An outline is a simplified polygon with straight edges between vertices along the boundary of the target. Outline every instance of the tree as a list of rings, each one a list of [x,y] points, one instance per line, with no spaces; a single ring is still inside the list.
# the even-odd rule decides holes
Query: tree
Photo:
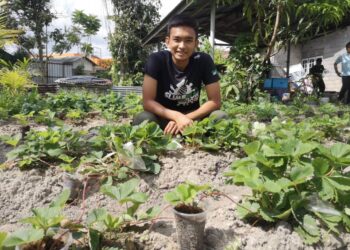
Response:
[[[87,55],[93,54],[93,48],[91,42],[91,36],[96,35],[99,30],[101,26],[101,22],[96,16],[92,15],[86,15],[83,11],[79,10],[75,10],[72,16],[72,20],[73,26],[69,29],[65,27],[64,30],[60,29],[56,29],[51,33],[50,37],[53,39],[54,43],[53,47],[53,51],[61,54],[69,50],[74,46],[80,45],[81,50]],[[88,38],[88,42],[82,42],[82,38],[86,38],[84,37]]]
[[[38,49],[39,64],[40,70],[44,75],[43,49],[45,44],[47,40],[45,29],[52,21],[55,17],[51,10],[50,4],[50,0],[8,0],[8,4],[10,13],[14,16],[17,23],[18,27],[28,32],[22,39],[21,44],[26,47],[29,51],[34,48]],[[33,39],[30,33],[31,31],[33,34]]]
[[[7,44],[12,43],[16,41],[18,36],[22,33],[24,33],[20,30],[12,29],[7,29],[6,26],[6,19],[8,18],[8,14],[6,10],[6,1],[2,0],[0,0],[0,48],[2,48]]]
[[[333,25],[338,25],[346,16],[350,8],[350,0],[243,0],[217,0],[217,4],[224,4],[241,3],[243,6],[243,11],[245,16],[252,26],[256,42],[264,44],[267,49],[263,61],[267,62],[276,46],[284,44],[288,41],[296,43],[306,38],[312,37]]]
[[[113,59],[112,76],[115,81],[121,81],[127,74],[139,72],[140,69],[152,48],[142,47],[142,40],[155,26],[159,19],[158,7],[160,6],[159,0],[137,0],[133,1],[125,0],[112,0],[114,8],[114,13],[113,20],[115,24],[115,28],[113,34],[110,35],[109,40],[109,46]]]

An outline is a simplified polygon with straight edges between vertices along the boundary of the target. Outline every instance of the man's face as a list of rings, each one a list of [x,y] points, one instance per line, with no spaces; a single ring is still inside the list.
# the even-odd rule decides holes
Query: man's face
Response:
[[[178,27],[174,27],[170,29],[170,35],[166,37],[166,41],[165,39],[166,44],[172,55],[173,60],[175,64],[177,63],[181,63],[188,62],[192,54],[195,50],[195,49],[198,45],[198,41],[196,37],[196,34],[193,28],[185,26],[180,26]]]
[[[350,47],[346,47],[346,50],[349,55],[350,53]]]

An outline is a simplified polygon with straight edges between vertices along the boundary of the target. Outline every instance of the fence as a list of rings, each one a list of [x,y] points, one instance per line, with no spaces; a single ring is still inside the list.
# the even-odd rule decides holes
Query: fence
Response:
[[[112,89],[113,92],[119,93],[122,95],[120,96],[125,96],[131,93],[136,93],[134,94],[141,95],[142,93],[142,87],[138,86],[113,86]]]
[[[44,66],[46,69],[47,74],[43,76],[41,75],[40,66],[39,62],[31,62],[30,69],[31,73],[34,75],[33,80],[35,83],[40,84],[50,84],[54,83],[54,81],[60,78],[62,78],[69,77],[73,75],[73,66],[74,65],[65,63],[65,64],[51,62],[45,63],[47,62],[44,62]]]

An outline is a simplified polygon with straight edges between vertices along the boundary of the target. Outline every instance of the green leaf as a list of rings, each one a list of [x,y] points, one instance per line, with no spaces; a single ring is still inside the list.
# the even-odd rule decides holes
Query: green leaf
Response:
[[[302,226],[305,231],[310,235],[320,237],[320,233],[319,229],[317,225],[316,219],[311,216],[307,214],[306,214],[303,219],[303,223]]]
[[[139,193],[134,193],[127,197],[123,199],[119,200],[120,204],[127,202],[130,202],[128,201],[135,203],[143,203],[147,201],[148,197],[148,195],[144,193],[138,192]]]
[[[86,223],[90,226],[95,223],[98,222],[105,220],[105,219],[107,216],[107,212],[105,208],[98,208],[93,210],[88,214],[87,218]]]
[[[238,218],[243,219],[248,218],[252,216],[256,216],[260,208],[260,206],[258,203],[254,202],[244,201],[244,202],[236,207],[236,213],[238,217]]]
[[[43,239],[44,235],[44,231],[41,229],[28,228],[30,229],[22,229],[17,231],[12,234],[4,241],[3,245],[6,247],[11,247],[23,245],[37,241]]]
[[[332,145],[330,149],[331,154],[335,157],[338,158],[342,158],[350,155],[350,145],[342,143],[337,143],[333,145]]]
[[[146,212],[141,213],[137,216],[138,218],[138,220],[149,220],[154,218],[159,215],[161,211],[160,207],[153,207],[149,208]]]
[[[7,233],[5,232],[0,232],[0,249],[4,248],[3,247],[3,244],[7,236]]]
[[[330,230],[337,234],[339,234],[340,233],[338,229],[337,228],[339,224],[342,220],[342,216],[330,216],[325,214],[319,213],[315,213],[327,226]]]
[[[350,208],[346,207],[344,210],[345,214],[349,216],[350,216]]]
[[[52,157],[56,157],[62,154],[63,152],[63,150],[59,148],[57,149],[51,149],[47,150],[47,154]]]
[[[321,181],[322,186],[322,190],[319,193],[320,197],[323,199],[327,200],[334,199],[336,196],[337,191],[336,190],[334,186],[330,183],[327,177],[322,177],[322,183]]]
[[[71,157],[65,154],[61,154],[58,158],[62,160],[67,163],[72,163],[74,161],[75,157]]]
[[[70,192],[71,193],[69,189],[65,189],[58,197],[51,202],[50,207],[58,207],[63,208],[68,200],[70,196]]]
[[[248,156],[253,154],[257,153],[261,145],[262,144],[258,141],[253,141],[255,142],[252,142],[244,146],[243,148],[245,152]]]
[[[181,200],[178,194],[176,193],[178,192],[169,192],[165,194],[164,197],[165,200],[173,205],[179,204],[177,203],[181,201]]]
[[[293,181],[294,184],[299,184],[305,182],[313,177],[314,171],[314,167],[313,169],[312,165],[308,165],[304,166],[296,166],[291,169],[291,171],[290,176]]]
[[[275,220],[266,209],[261,208],[259,211],[259,213],[264,220],[270,222],[274,222]]]
[[[101,248],[101,235],[99,231],[93,229],[89,229],[88,233],[89,241],[89,249],[94,250],[100,250]]]
[[[295,228],[294,227],[294,231],[298,233],[301,238],[302,238],[305,243],[311,245],[316,243],[319,242],[320,238],[319,236],[313,236],[309,234],[300,226]]]
[[[313,165],[315,170],[315,174],[318,176],[322,176],[326,174],[329,170],[330,168],[329,163],[326,159],[317,157],[313,160],[312,165]]]
[[[350,191],[350,179],[349,177],[339,176],[334,176],[330,177],[326,177],[330,184],[334,186],[336,189],[346,191]]]
[[[123,183],[116,186],[106,185],[106,184],[101,187],[101,192],[119,201],[127,197],[134,192],[135,188],[139,185],[139,180],[135,178]]]
[[[281,192],[282,188],[277,182],[269,180],[265,181],[263,185],[264,187],[268,192],[277,193]]]
[[[299,156],[312,152],[317,146],[317,144],[313,143],[306,143],[298,142],[296,146],[295,151],[293,155],[295,158],[295,156]]]
[[[17,146],[22,137],[21,134],[17,134],[13,137],[9,136],[2,136],[0,137],[0,141],[4,141],[3,142],[12,146],[15,147]]]

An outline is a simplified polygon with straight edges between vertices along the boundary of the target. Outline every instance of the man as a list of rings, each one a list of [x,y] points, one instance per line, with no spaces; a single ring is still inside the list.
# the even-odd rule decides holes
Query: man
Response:
[[[196,22],[193,18],[182,15],[177,15],[169,21],[167,29],[167,35],[165,40],[168,50],[153,53],[149,58],[145,66],[144,72],[143,93],[143,105],[145,111],[135,116],[133,125],[139,124],[145,120],[157,122],[164,131],[165,134],[170,134],[175,135],[183,132],[186,127],[191,125],[194,120],[199,120],[210,115],[214,116],[218,119],[226,118],[226,113],[220,110],[221,102],[219,76],[212,59],[209,55],[199,52],[195,52],[198,45],[198,28]],[[203,105],[199,105],[201,85],[204,84],[208,99]]]
[[[350,43],[349,41],[346,45],[346,52],[348,52],[344,54],[339,56],[336,60],[334,64],[334,68],[336,73],[339,77],[342,77],[342,85],[338,98],[339,101],[342,101],[345,95],[345,93],[347,93],[347,97],[345,101],[345,103],[349,104],[350,102]],[[339,72],[337,66],[340,62],[341,63],[342,69],[342,73]]]
[[[322,60],[323,59],[319,58],[316,60],[316,64],[310,69],[310,73],[312,76],[312,80],[313,86],[316,91],[318,96],[324,94],[325,90],[325,84],[323,80],[323,76],[322,75],[325,70],[324,66],[322,64]]]

